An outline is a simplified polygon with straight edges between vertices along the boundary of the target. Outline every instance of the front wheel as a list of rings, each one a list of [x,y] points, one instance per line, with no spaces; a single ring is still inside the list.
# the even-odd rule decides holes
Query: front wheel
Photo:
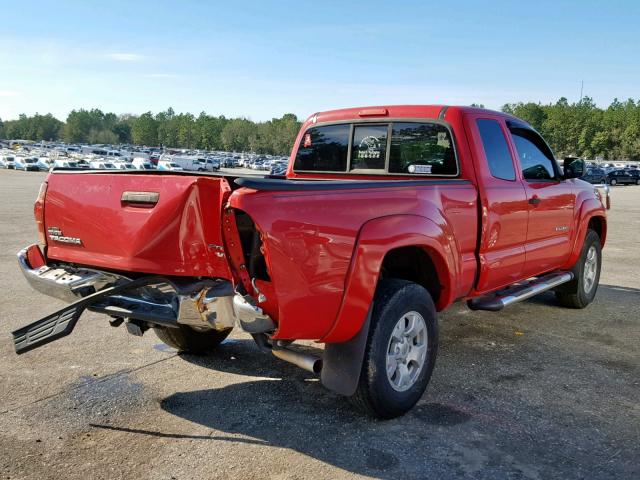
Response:
[[[640,185],[640,179],[639,177],[636,181],[636,185]]]
[[[231,328],[222,331],[212,330],[197,331],[186,325],[180,325],[179,328],[168,328],[160,327],[154,328],[155,333],[162,342],[171,347],[176,349],[180,352],[198,354],[211,353],[231,332]]]
[[[609,183],[611,184],[609,185],[615,186],[617,184],[617,180],[615,179],[611,179]]]
[[[588,230],[581,255],[571,271],[575,275],[573,280],[559,287],[556,291],[556,297],[561,305],[570,308],[583,309],[594,300],[598,286],[601,268],[602,255],[601,248],[600,239],[597,233],[592,230]]]
[[[404,414],[416,404],[423,394],[429,382],[435,363],[438,344],[438,331],[435,307],[429,293],[421,286],[405,280],[387,279],[380,282],[375,295],[369,335],[359,382],[356,392],[350,399],[352,403],[369,415],[380,418],[392,418]]]

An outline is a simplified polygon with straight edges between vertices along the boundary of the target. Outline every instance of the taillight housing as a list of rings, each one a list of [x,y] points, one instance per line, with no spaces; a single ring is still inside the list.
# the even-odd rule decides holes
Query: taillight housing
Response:
[[[40,187],[38,195],[36,200],[34,204],[34,215],[38,230],[39,243],[46,246],[46,236],[44,220],[44,205],[47,188],[47,182],[43,182]]]

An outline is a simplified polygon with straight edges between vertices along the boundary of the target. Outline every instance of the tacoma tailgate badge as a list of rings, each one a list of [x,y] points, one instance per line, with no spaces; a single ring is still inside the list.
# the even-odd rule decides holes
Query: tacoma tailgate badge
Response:
[[[49,227],[47,230],[49,238],[53,241],[70,244],[77,245],[82,245],[82,239],[75,237],[64,236],[60,228],[56,227]]]

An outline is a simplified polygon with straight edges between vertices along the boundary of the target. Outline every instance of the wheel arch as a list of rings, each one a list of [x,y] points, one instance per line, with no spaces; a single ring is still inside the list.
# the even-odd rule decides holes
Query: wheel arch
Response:
[[[361,330],[374,297],[376,288],[380,278],[396,278],[414,281],[423,286],[433,295],[437,310],[441,310],[453,301],[455,294],[455,279],[460,267],[456,254],[457,250],[452,235],[448,234],[446,225],[440,225],[427,218],[414,215],[396,215],[370,220],[360,229],[351,264],[347,275],[342,303],[331,329],[320,341],[327,343],[345,342],[352,338]],[[427,269],[424,273],[409,263],[413,261]]]
[[[601,247],[604,247],[607,234],[607,227],[606,210],[600,201],[594,198],[589,198],[582,202],[575,220],[577,227],[571,254],[562,269],[570,269],[579,258],[582,251],[584,240],[589,229],[593,229],[599,235]]]

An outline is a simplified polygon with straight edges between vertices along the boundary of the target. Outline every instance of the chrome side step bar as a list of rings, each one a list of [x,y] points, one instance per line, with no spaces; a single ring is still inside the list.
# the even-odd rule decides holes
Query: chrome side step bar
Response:
[[[472,299],[467,302],[468,307],[473,310],[501,311],[504,307],[530,298],[543,292],[547,291],[572,280],[575,276],[570,272],[556,272],[532,279],[523,283],[519,283],[505,289],[497,291],[493,294]]]

